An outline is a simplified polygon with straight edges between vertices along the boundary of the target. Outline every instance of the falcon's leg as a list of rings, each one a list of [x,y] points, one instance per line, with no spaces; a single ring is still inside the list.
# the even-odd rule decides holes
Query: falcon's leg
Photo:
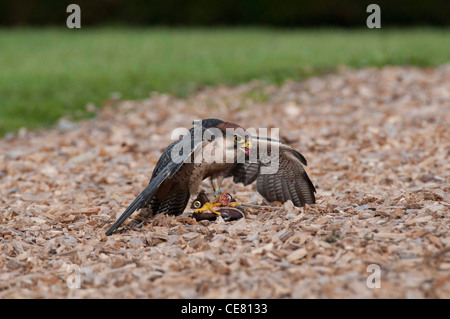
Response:
[[[218,185],[217,181],[215,179],[211,178],[211,184],[213,188],[215,196],[216,195],[218,195],[221,191],[219,186]]]
[[[217,203],[220,204],[215,206],[221,206],[220,202],[221,192],[219,185],[221,184],[222,179],[220,179],[216,176],[217,177],[212,177],[210,178],[211,184],[213,188],[215,197],[214,198],[212,201],[209,202],[213,203]]]
[[[215,197],[211,202],[212,203],[218,203],[222,204],[219,206],[226,206],[235,207],[240,206],[243,204],[242,203],[234,201],[230,203],[232,199],[231,195],[227,193],[221,193],[221,189],[217,186],[220,185],[223,179],[223,176],[219,175],[220,176],[216,176],[216,178],[211,177],[211,184],[214,190],[216,196]]]

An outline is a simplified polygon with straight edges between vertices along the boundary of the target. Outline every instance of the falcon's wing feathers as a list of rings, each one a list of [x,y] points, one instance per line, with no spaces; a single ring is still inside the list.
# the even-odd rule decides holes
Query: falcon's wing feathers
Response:
[[[258,137],[252,137],[252,141],[256,143],[256,163],[250,162],[240,163],[236,163],[229,172],[227,176],[232,176],[235,183],[251,184],[256,180],[257,186],[257,190],[267,201],[277,201],[284,202],[291,200],[295,206],[303,207],[306,204],[311,204],[315,203],[315,188],[301,164],[307,165],[306,159],[297,151],[293,148],[277,140],[268,138]],[[275,163],[276,158],[272,158],[271,151],[274,147],[278,147],[278,170],[264,173],[264,169]],[[268,154],[263,154],[260,150],[266,149]]]
[[[167,179],[172,177],[191,156],[202,143],[202,140],[194,140],[191,134],[188,133],[181,139],[170,144],[165,150],[161,156],[153,172],[151,180],[147,186],[127,208],[124,212],[111,227],[107,230],[106,235],[109,236],[132,214],[146,205],[150,200],[161,184]],[[180,148],[178,152],[179,156],[176,161],[172,159],[174,147]],[[188,146],[190,143],[191,147],[182,147],[182,143]]]

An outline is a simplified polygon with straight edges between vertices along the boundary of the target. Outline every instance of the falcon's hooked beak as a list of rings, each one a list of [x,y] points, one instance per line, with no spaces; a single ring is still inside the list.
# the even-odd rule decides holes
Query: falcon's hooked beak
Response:
[[[249,137],[243,137],[236,135],[234,137],[235,147],[238,148],[242,151],[247,155],[250,156],[251,154],[251,147],[252,145],[250,139],[249,141]]]
[[[246,155],[250,156],[251,154],[250,148],[251,150],[251,145],[252,145],[250,141],[246,141],[248,142],[245,142],[241,148],[245,153]]]

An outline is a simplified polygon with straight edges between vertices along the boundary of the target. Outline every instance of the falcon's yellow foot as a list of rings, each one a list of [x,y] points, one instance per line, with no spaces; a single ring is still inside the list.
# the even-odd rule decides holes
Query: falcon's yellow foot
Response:
[[[239,202],[233,202],[228,205],[232,207],[240,206],[243,204]]]
[[[202,207],[198,209],[194,209],[194,212],[197,213],[202,213],[206,211],[210,211],[214,213],[215,214],[220,215],[220,212],[219,212],[215,210],[214,211],[214,207],[222,206],[221,205],[220,203],[216,203],[212,204],[210,202],[206,202]]]

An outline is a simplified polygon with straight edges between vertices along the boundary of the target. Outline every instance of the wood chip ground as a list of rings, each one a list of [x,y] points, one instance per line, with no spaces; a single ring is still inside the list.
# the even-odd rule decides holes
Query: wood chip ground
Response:
[[[194,95],[181,99],[155,93],[143,101],[106,101],[97,118],[74,123],[65,118],[53,129],[29,132],[23,129],[0,140],[0,298],[450,298],[450,65],[434,68],[388,67],[380,69],[349,70],[300,82],[287,82],[281,86],[269,85],[256,81],[234,87],[205,88]],[[272,203],[273,208],[251,208],[246,219],[228,223],[222,220],[197,222],[189,217],[190,208],[180,217],[159,216],[140,229],[130,229],[106,238],[104,232],[147,184],[154,166],[164,148],[170,143],[172,130],[178,127],[190,128],[193,119],[219,118],[255,128],[279,128],[282,138],[305,155],[308,161],[307,170],[318,191],[316,204],[303,209]],[[254,186],[245,187],[226,181],[223,187],[241,202],[268,205],[256,192]],[[371,288],[367,284],[372,264],[379,265],[381,288]]]

